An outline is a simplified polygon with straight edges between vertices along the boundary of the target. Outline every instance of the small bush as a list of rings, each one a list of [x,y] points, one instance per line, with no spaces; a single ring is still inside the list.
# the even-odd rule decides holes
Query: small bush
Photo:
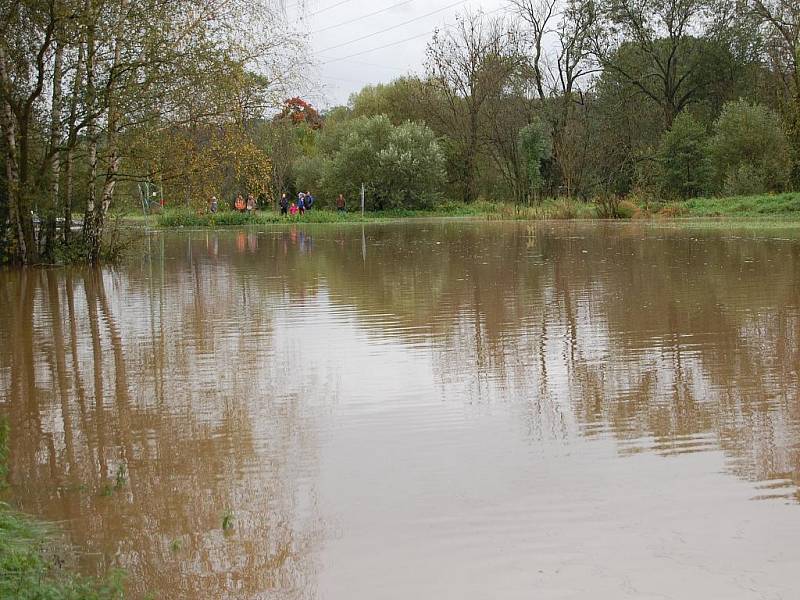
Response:
[[[639,207],[632,202],[628,200],[624,200],[619,203],[617,211],[617,218],[624,219],[630,219],[641,215],[642,211]]]
[[[594,199],[598,218],[605,219],[615,219],[620,218],[620,208],[621,198],[613,194],[603,194]]]
[[[692,118],[691,114],[685,111],[676,117],[670,130],[665,133],[658,150],[659,176],[660,186],[665,195],[672,197],[686,198],[702,194],[707,191],[711,175],[711,169],[708,153],[706,128]]]

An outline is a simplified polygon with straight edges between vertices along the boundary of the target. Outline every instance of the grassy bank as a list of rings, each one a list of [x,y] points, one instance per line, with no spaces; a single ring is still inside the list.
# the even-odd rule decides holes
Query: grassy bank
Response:
[[[777,218],[800,219],[800,193],[783,193],[785,194],[746,196],[719,198],[696,198],[674,205],[682,209],[679,216],[698,217],[719,217],[756,219],[761,218]]]
[[[495,205],[481,202],[470,205],[451,203],[439,205],[436,209],[426,210],[395,209],[391,210],[366,212],[362,218],[360,211],[339,212],[325,209],[312,209],[302,215],[286,216],[271,210],[258,211],[253,214],[243,213],[227,210],[215,214],[182,208],[171,209],[154,216],[155,222],[159,227],[215,227],[274,224],[279,223],[352,223],[409,218],[469,216],[482,216]]]
[[[67,546],[58,540],[58,533],[54,527],[13,510],[6,502],[0,502],[0,598],[23,600],[121,600],[123,596],[120,574],[113,574],[108,580],[100,581],[80,576],[63,567]],[[5,487],[8,427],[5,421],[0,418],[0,486]]]
[[[497,202],[479,201],[471,204],[443,203],[430,210],[411,210],[401,209],[368,212],[362,217],[360,212],[339,213],[331,210],[315,209],[296,216],[282,216],[270,210],[249,214],[227,211],[214,214],[199,212],[193,209],[171,209],[152,217],[152,222],[162,228],[191,227],[214,227],[260,225],[283,223],[353,223],[383,221],[408,218],[471,217],[492,220],[558,220],[612,218],[654,218],[663,219],[686,218],[711,218],[760,220],[775,219],[800,221],[800,193],[719,198],[696,198],[679,202],[637,202],[632,199],[609,202],[588,202],[566,199],[547,199],[538,204],[528,205],[517,205]],[[143,222],[143,218],[131,216],[129,223]]]
[[[339,212],[322,209],[307,211],[304,215],[282,216],[273,211],[259,211],[254,214],[225,211],[214,214],[188,209],[171,209],[154,216],[155,222],[159,227],[169,228],[180,227],[216,227],[275,224],[280,223],[352,223],[385,221],[410,218],[473,217],[494,220],[526,220],[597,218],[597,208],[592,204],[570,200],[545,200],[540,205],[524,206],[494,202],[480,201],[471,204],[455,203],[443,203],[432,209],[398,209],[366,212],[362,217],[361,212]]]

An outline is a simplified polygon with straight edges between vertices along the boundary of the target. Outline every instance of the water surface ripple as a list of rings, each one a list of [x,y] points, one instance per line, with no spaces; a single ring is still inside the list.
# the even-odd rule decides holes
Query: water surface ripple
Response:
[[[0,409],[11,422],[11,500],[21,509],[63,524],[86,574],[124,567],[133,597],[270,599],[549,598],[796,598],[800,550],[800,239],[784,230],[678,229],[649,224],[478,223],[456,221],[149,234],[140,252],[115,269],[0,270]],[[233,516],[233,530],[222,531],[223,516]]]

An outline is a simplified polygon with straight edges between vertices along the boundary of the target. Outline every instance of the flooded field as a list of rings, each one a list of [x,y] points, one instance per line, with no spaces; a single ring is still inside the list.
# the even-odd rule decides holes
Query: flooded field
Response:
[[[88,575],[123,567],[133,598],[342,599],[704,599],[797,598],[800,549],[800,239],[779,229],[675,229],[641,225],[436,222],[151,234],[142,251],[117,268],[0,271],[0,410],[11,421],[11,500],[22,510],[61,523],[80,552],[80,567]]]

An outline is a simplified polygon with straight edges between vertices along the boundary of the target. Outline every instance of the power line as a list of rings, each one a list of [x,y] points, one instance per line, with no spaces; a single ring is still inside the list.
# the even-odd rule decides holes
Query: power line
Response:
[[[432,35],[438,29],[434,29],[429,31],[380,46],[361,51],[342,57],[334,58],[323,61],[319,64],[328,64],[334,62],[345,61],[352,58],[394,46],[426,36]],[[508,10],[508,7],[502,6],[499,8],[484,14],[485,17],[501,11]],[[452,25],[448,25],[442,29],[447,29],[453,26]],[[360,40],[352,40],[353,42]]]
[[[409,4],[415,0],[404,0],[404,1],[396,3],[385,8],[337,24],[325,27],[316,31],[315,33],[320,33],[357,22],[393,9],[402,6]]]
[[[349,63],[378,68],[395,71],[403,71],[408,69],[408,67],[402,67],[391,65],[380,64],[369,62],[354,60],[348,60]]]
[[[318,14],[322,13],[346,3],[353,1],[354,0],[341,0],[334,4],[309,14],[308,16],[314,16]],[[284,11],[298,7],[305,4],[305,0],[300,0],[284,7]]]
[[[366,35],[361,37],[338,44],[319,51],[321,53],[367,39],[420,20],[452,8],[459,5],[463,4],[468,0],[459,0],[453,3],[425,14],[403,22],[384,29]]]
[[[320,64],[329,64],[327,63],[342,61],[365,54],[400,44],[422,37],[431,35],[433,31],[427,31],[420,34],[394,42],[366,50],[342,57],[331,59],[324,61]]]
[[[340,0],[340,1],[329,6],[312,13],[310,16],[315,16],[344,4],[354,1],[352,0]]]

